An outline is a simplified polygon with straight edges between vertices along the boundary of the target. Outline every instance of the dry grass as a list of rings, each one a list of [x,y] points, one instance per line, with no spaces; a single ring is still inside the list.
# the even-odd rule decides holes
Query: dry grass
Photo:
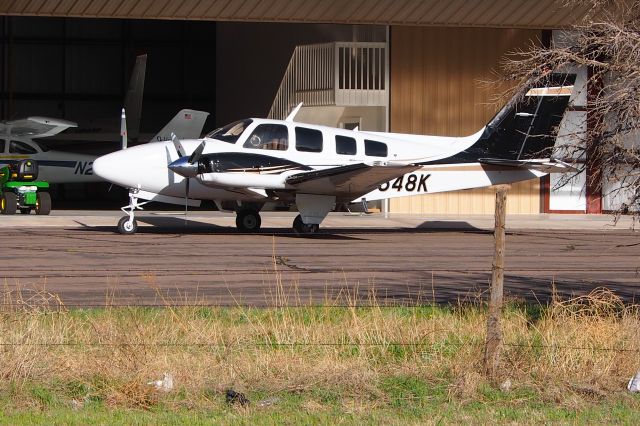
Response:
[[[246,392],[272,393],[285,392],[310,392],[316,389],[335,389],[348,400],[358,400],[363,407],[387,397],[380,384],[388,377],[413,377],[448,389],[449,398],[465,402],[478,397],[479,389],[486,385],[481,366],[486,312],[482,306],[392,308],[379,306],[357,307],[357,301],[345,295],[353,307],[304,307],[246,308],[170,307],[162,308],[114,307],[86,310],[67,310],[59,299],[43,292],[27,299],[19,292],[4,292],[5,306],[0,314],[0,387],[20,395],[20,388],[35,383],[67,389],[65,394],[80,398],[98,398],[111,406],[151,407],[164,397],[146,383],[170,371],[181,399],[167,402],[189,407],[200,406],[230,387]],[[505,310],[503,374],[512,381],[514,389],[532,389],[541,399],[574,407],[577,401],[590,401],[623,391],[627,380],[640,368],[640,322],[637,306],[624,305],[612,292],[602,289],[587,296],[565,301],[555,301],[549,307],[511,306]],[[273,302],[281,303],[294,296],[278,284]],[[33,404],[33,398],[16,398],[16,404]]]

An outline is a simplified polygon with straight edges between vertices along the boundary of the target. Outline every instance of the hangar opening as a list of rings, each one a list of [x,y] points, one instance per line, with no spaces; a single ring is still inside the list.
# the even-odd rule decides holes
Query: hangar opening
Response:
[[[139,140],[154,133],[180,109],[186,107],[211,112],[203,133],[243,117],[275,115],[274,106],[284,97],[287,75],[307,75],[309,86],[299,88],[309,105],[302,108],[298,120],[354,128],[456,136],[472,133],[488,121],[499,105],[492,104],[491,92],[477,83],[497,69],[501,55],[534,42],[548,42],[562,37],[555,30],[577,20],[582,11],[559,11],[554,1],[540,1],[518,14],[519,2],[497,2],[473,9],[434,8],[432,2],[419,2],[404,8],[394,4],[366,8],[367,2],[346,11],[339,7],[311,8],[296,0],[287,7],[267,8],[245,0],[232,9],[216,1],[209,8],[190,8],[182,1],[163,11],[151,2],[124,2],[99,8],[93,1],[80,5],[63,1],[53,9],[30,2],[0,6],[2,89],[0,93],[0,115],[7,121],[19,116],[48,115],[78,122],[78,128],[57,135],[56,147],[96,154],[117,147],[118,115],[136,54],[148,53],[149,59]],[[387,84],[376,87],[372,76],[361,77],[375,92],[361,105],[344,105],[346,97],[326,100],[317,82],[326,83],[330,70],[309,58],[333,48],[334,70],[339,69],[340,58],[356,67],[366,48],[342,43],[368,43],[376,50],[376,42],[384,46],[389,59],[380,80]],[[603,202],[599,194],[586,194],[581,182],[555,189],[553,176],[516,185],[511,194],[510,213],[569,212],[599,212]],[[486,213],[493,209],[489,190],[476,190],[412,197],[390,201],[389,212],[422,214],[455,213]],[[92,200],[97,205],[109,198],[120,198],[101,184],[62,189],[61,199]],[[334,84],[345,88],[352,75],[335,73]],[[304,67],[298,74],[287,72],[294,61]],[[378,53],[367,54],[366,64],[375,64]],[[572,126],[581,126],[579,117]]]

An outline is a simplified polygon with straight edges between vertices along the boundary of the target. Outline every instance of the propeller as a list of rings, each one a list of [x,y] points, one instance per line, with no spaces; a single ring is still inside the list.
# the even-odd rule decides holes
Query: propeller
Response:
[[[185,225],[187,220],[188,208],[188,201],[190,189],[190,182],[191,178],[196,177],[198,173],[198,162],[202,154],[205,147],[205,141],[202,142],[192,153],[189,157],[186,156],[186,152],[181,142],[173,132],[171,136],[173,144],[179,156],[177,160],[168,165],[169,169],[185,178]]]
[[[201,144],[195,149],[189,158],[188,163],[191,164],[197,164],[202,154],[205,147],[205,141],[203,140]]]
[[[179,157],[185,157],[186,155],[184,148],[175,133],[171,132],[171,139]]]

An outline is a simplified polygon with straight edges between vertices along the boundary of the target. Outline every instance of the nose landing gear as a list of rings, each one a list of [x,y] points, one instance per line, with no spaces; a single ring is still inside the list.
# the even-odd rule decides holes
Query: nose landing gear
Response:
[[[117,229],[119,233],[127,235],[136,233],[138,227],[135,218],[135,210],[145,210],[141,207],[151,201],[147,201],[140,203],[137,196],[138,190],[133,189],[129,191],[130,204],[121,208],[121,210],[128,215],[123,217],[118,221]]]

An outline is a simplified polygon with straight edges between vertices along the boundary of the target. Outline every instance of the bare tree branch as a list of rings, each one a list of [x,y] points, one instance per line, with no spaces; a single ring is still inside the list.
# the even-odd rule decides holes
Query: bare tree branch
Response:
[[[527,82],[541,82],[549,70],[565,71],[583,67],[589,70],[587,86],[589,91],[587,107],[588,121],[587,131],[573,136],[576,142],[562,148],[564,155],[573,159],[579,170],[599,170],[603,173],[593,173],[588,184],[601,189],[606,188],[612,192],[606,195],[619,198],[616,214],[632,214],[640,218],[640,0],[588,0],[588,12],[584,19],[573,27],[568,35],[570,42],[547,47],[534,44],[526,49],[511,53],[501,62],[502,76],[498,82],[510,81],[520,87]],[[565,0],[565,7],[585,6],[584,0]],[[572,177],[567,175],[565,182]]]

